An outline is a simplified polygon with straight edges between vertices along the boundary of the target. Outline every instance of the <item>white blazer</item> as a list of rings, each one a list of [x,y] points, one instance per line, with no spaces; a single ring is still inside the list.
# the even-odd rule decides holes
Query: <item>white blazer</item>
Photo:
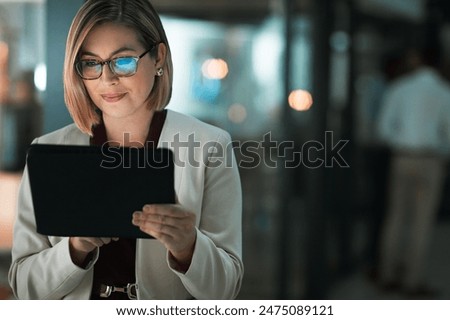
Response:
[[[242,201],[240,180],[236,161],[232,152],[231,140],[229,134],[222,130],[204,123],[192,117],[169,110],[161,134],[158,146],[171,148],[175,154],[175,190],[179,204],[196,214],[197,239],[191,264],[187,272],[183,274],[174,269],[175,265],[164,246],[159,241],[152,239],[138,239],[136,246],[136,279],[138,286],[138,299],[234,299],[240,290],[243,274],[242,249]],[[98,257],[98,249],[93,259],[86,269],[79,268],[70,259],[68,238],[41,235],[37,233],[27,169],[25,168],[19,191],[18,209],[14,230],[11,267],[9,271],[9,282],[17,299],[89,299],[92,285],[94,265]],[[72,124],[35,140],[34,143],[78,145],[89,145],[89,137]],[[120,264],[120,256],[116,262]]]

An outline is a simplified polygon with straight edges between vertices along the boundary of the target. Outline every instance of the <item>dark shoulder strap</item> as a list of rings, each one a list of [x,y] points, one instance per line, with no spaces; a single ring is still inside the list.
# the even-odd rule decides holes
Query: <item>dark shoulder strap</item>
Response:
[[[154,113],[149,131],[148,137],[147,138],[147,142],[153,144],[154,148],[156,148],[158,144],[159,140],[166,117],[167,113],[167,109],[162,111],[158,111]]]

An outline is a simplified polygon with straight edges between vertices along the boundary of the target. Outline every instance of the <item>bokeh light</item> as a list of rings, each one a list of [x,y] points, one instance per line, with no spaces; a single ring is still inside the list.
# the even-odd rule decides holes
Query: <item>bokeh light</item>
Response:
[[[220,80],[224,79],[227,75],[229,70],[228,69],[228,64],[222,59],[208,59],[203,63],[202,68],[202,73],[204,77],[211,79],[215,79]]]
[[[289,105],[290,107],[297,111],[306,111],[310,109],[313,103],[312,95],[307,91],[305,90],[300,89],[292,91],[289,95],[288,99]]]
[[[46,91],[47,75],[46,65],[42,63],[36,66],[34,76],[34,82],[39,91]]]
[[[243,105],[238,103],[234,103],[229,107],[228,112],[228,118],[229,118],[231,122],[239,124],[245,121],[247,117],[247,109]]]

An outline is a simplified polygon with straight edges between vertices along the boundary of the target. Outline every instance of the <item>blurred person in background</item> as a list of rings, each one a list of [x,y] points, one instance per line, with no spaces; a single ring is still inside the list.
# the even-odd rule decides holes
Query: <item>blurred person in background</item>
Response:
[[[27,148],[35,138],[42,134],[42,107],[37,97],[36,88],[34,82],[34,71],[24,71],[13,83],[13,90],[4,108],[3,130],[2,131],[4,139],[3,160],[3,170],[10,171],[19,172],[23,170],[25,165]]]
[[[427,250],[439,210],[446,172],[446,167],[450,146],[450,85],[431,64],[426,52],[413,48],[406,53],[405,61],[409,67],[409,71],[390,85],[384,97],[378,125],[379,138],[390,148],[392,155],[390,169],[388,207],[381,236],[379,280],[385,289],[400,290],[415,297],[426,296],[434,292],[425,285],[424,266],[427,260]]]
[[[203,148],[210,143],[223,152],[232,141],[227,132],[186,115],[165,108],[171,98],[173,71],[170,47],[161,20],[148,0],[87,0],[79,10],[72,23],[67,40],[64,73],[65,101],[75,123],[36,139],[33,143],[77,145],[109,145],[131,147],[168,145],[182,165],[175,164],[174,185],[177,204],[147,204],[139,211],[122,213],[130,216],[131,223],[155,239],[141,239],[44,236],[37,233],[28,174],[25,169],[19,193],[17,220],[15,226],[9,282],[16,297],[22,299],[229,299],[237,297],[243,276],[241,221],[242,201],[239,172],[232,152],[226,152],[210,164],[210,157],[214,157],[214,148]],[[180,148],[172,144],[176,140],[191,144]],[[189,159],[199,160],[195,165]]]
[[[388,53],[383,57],[379,67],[380,71],[371,74],[365,77],[364,84],[359,90],[360,94],[359,107],[359,116],[357,119],[360,152],[361,158],[361,170],[360,179],[363,209],[367,215],[367,244],[364,257],[364,266],[367,274],[371,280],[376,280],[378,275],[380,231],[385,215],[387,199],[386,189],[390,156],[390,151],[387,145],[381,142],[377,133],[378,120],[383,96],[387,87],[400,76],[404,73],[404,66],[398,53]]]

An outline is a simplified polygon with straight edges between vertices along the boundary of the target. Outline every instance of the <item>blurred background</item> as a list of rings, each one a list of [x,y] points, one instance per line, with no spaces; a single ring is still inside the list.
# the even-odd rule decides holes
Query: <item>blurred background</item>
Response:
[[[169,108],[186,113],[225,129],[232,135],[240,168],[244,200],[243,221],[243,245],[245,273],[240,299],[398,299],[413,298],[450,299],[450,254],[450,228],[449,173],[447,160],[443,187],[423,263],[423,290],[413,295],[378,282],[379,246],[388,203],[391,150],[377,139],[377,123],[384,93],[391,83],[408,73],[404,52],[411,47],[426,48],[439,72],[448,76],[450,52],[450,1],[443,0],[152,0],[162,17],[172,50],[175,71],[173,95]],[[12,299],[7,281],[17,189],[24,163],[26,149],[33,138],[71,123],[63,98],[62,70],[67,32],[73,17],[83,0],[0,0],[0,298]]]

